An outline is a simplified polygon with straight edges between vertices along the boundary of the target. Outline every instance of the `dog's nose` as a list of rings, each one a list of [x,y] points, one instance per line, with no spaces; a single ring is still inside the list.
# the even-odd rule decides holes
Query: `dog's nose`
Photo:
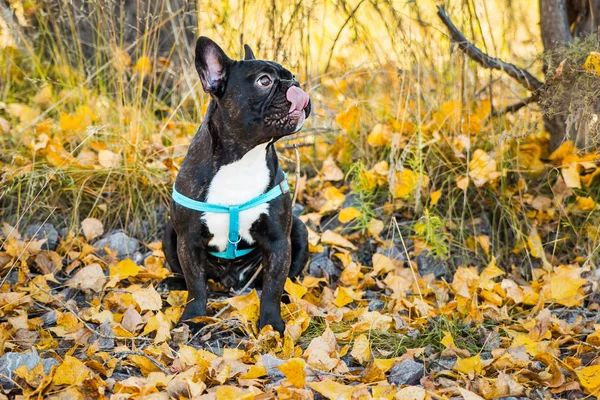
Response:
[[[289,112],[290,113],[296,110],[301,111],[305,109],[309,102],[309,95],[304,91],[300,88],[296,86],[292,86],[286,91],[286,96],[287,100],[291,103],[291,106]]]

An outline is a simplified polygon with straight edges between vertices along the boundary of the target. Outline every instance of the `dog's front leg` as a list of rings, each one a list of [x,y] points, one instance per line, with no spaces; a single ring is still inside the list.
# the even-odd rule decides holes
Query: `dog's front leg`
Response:
[[[291,258],[291,244],[289,236],[286,238],[271,242],[267,249],[263,249],[263,264],[263,282],[260,306],[259,329],[262,329],[265,325],[270,325],[283,336],[285,328],[285,324],[281,316],[281,299],[286,279],[290,268]]]
[[[181,322],[200,316],[206,316],[207,300],[207,283],[205,267],[206,254],[200,247],[189,242],[188,234],[178,237],[177,246],[178,257],[184,273],[188,294],[188,302],[181,318]],[[200,325],[193,323],[188,323],[193,330],[200,327]]]

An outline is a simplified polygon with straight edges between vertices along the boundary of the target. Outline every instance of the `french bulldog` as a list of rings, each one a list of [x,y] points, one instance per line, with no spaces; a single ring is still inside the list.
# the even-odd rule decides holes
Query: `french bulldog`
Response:
[[[213,40],[201,36],[197,41],[195,51],[195,64],[204,91],[212,97],[203,121],[190,145],[175,182],[176,191],[190,199],[202,202],[230,206],[250,201],[283,183],[286,178],[280,166],[274,144],[278,139],[299,132],[312,109],[308,94],[301,89],[293,74],[275,62],[256,59],[249,46],[245,45],[245,56],[243,60],[232,60]],[[201,212],[171,201],[170,216],[163,238],[163,250],[173,272],[183,274],[188,292],[188,302],[181,318],[181,322],[206,315],[208,290],[207,279],[213,279],[230,288],[237,289],[243,286],[262,264],[262,273],[257,282],[262,283],[258,329],[270,325],[283,336],[285,325],[281,315],[280,304],[286,279],[298,276],[305,266],[308,254],[307,231],[305,225],[291,212],[292,202],[290,194],[281,188],[284,193],[267,202],[239,213],[239,250],[255,249],[236,259],[226,259],[210,254],[225,251],[229,242],[229,214],[223,213]],[[197,330],[200,325],[190,322],[190,327]]]

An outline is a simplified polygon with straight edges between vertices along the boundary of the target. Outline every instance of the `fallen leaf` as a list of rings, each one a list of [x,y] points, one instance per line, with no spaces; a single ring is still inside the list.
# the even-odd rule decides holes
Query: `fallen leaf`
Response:
[[[85,218],[81,224],[83,233],[87,241],[90,241],[102,235],[104,231],[102,222],[95,218]]]
[[[283,372],[289,382],[296,387],[301,389],[305,387],[305,383],[306,375],[304,370],[305,366],[305,361],[300,358],[291,358],[281,365],[277,367],[281,372]]]
[[[361,216],[362,214],[359,210],[354,207],[349,207],[341,210],[339,214],[338,218],[341,223],[346,223],[351,221]]]
[[[329,244],[356,250],[356,246],[346,239],[340,235],[330,230],[326,230],[321,236],[321,242],[325,244]]]
[[[97,293],[101,292],[107,279],[100,264],[95,263],[87,266],[78,271],[72,278],[67,281],[67,286],[81,290],[86,291],[90,290]]]

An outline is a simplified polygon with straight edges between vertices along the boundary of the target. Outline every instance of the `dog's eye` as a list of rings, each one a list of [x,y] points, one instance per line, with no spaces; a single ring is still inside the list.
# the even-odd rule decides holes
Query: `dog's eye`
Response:
[[[258,84],[259,83],[263,86],[267,87],[271,85],[272,83],[272,81],[270,77],[266,75],[262,75],[258,80]]]

